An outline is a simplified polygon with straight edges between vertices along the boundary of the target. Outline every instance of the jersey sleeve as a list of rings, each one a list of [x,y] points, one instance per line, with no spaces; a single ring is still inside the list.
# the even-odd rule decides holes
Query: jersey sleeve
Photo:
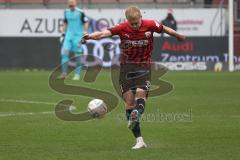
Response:
[[[67,21],[66,10],[64,12],[64,22],[67,23]]]
[[[122,30],[122,25],[120,24],[113,27],[107,29],[113,34],[111,35],[120,35],[120,34]]]
[[[84,12],[82,12],[82,14],[81,19],[82,23],[87,23],[88,22],[88,18],[86,16]]]
[[[160,23],[156,21],[152,21],[151,24],[151,28],[153,32],[162,33],[163,29],[163,27],[162,23]]]

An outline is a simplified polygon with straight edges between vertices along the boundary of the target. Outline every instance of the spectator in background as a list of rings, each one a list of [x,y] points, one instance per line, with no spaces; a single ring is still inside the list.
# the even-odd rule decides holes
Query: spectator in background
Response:
[[[168,27],[176,31],[177,31],[177,22],[174,17],[173,14],[173,12],[171,8],[170,10],[169,8],[168,13],[165,19],[161,21],[163,22],[162,23],[163,25]]]
[[[64,24],[61,37],[60,40],[62,43],[61,55],[62,73],[60,77],[62,79],[66,78],[68,70],[68,66],[69,56],[70,51],[74,52],[76,61],[76,65],[75,74],[73,78],[73,80],[79,80],[80,78],[81,64],[80,60],[81,56],[83,53],[83,49],[81,43],[81,39],[82,35],[88,31],[88,20],[83,11],[78,8],[77,7],[77,1],[75,0],[68,0],[68,7],[69,8],[64,11]]]

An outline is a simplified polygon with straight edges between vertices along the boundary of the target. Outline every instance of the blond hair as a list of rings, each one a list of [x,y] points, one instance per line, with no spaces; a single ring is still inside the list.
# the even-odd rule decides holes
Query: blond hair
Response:
[[[125,15],[128,21],[130,19],[135,19],[141,17],[141,13],[139,8],[136,6],[131,6],[127,8],[125,12]]]
[[[77,1],[75,0],[68,0],[68,5],[72,5],[76,6],[77,5]]]

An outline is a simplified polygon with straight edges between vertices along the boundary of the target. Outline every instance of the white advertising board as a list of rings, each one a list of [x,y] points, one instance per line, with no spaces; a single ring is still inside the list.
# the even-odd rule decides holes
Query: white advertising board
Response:
[[[22,10],[12,9],[10,10],[0,10],[0,18],[1,22],[0,29],[0,36],[13,37],[54,37],[59,36],[61,27],[63,23],[63,10],[43,9],[28,9]],[[211,36],[211,27],[214,36],[218,36],[222,34],[223,31],[225,31],[225,21],[224,16],[215,16],[217,9],[173,9],[173,14],[177,22],[178,26],[178,31],[188,36]],[[115,25],[121,22],[126,20],[124,16],[124,10],[118,9],[105,9],[101,10],[93,9],[84,10],[86,15],[90,20],[90,30],[92,31],[101,30]],[[142,14],[143,18],[151,19],[161,21],[167,16],[168,10],[166,9],[143,9]],[[214,21],[212,26],[213,19]]]

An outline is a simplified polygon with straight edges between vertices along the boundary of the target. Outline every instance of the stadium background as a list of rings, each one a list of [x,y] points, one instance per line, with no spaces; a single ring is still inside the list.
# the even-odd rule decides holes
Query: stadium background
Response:
[[[210,3],[210,1],[190,1],[186,0],[173,2],[160,0],[156,1],[149,0],[145,1],[135,1],[143,10],[143,17],[154,19],[160,21],[164,19],[168,12],[172,12],[177,22],[179,32],[185,33],[188,37],[187,41],[183,43],[178,43],[173,39],[166,37],[156,37],[154,54],[153,59],[157,62],[173,62],[176,64],[170,64],[175,68],[174,66],[182,66],[178,70],[184,70],[184,62],[194,62],[193,66],[185,68],[193,68],[193,70],[199,70],[197,62],[203,62],[207,64],[204,70],[212,70],[215,63],[220,62],[227,66],[228,60],[228,10],[227,1],[220,1],[215,0]],[[59,55],[60,45],[57,40],[60,34],[60,28],[62,24],[62,10],[66,6],[65,1],[51,0],[38,0],[36,1],[22,0],[1,1],[1,9],[0,13],[2,24],[0,27],[1,57],[0,68],[41,68],[50,69],[59,64]],[[90,18],[90,32],[101,30],[115,25],[125,19],[122,9],[133,2],[131,1],[114,1],[108,0],[98,1],[84,0],[79,3],[79,7],[86,11],[86,15]],[[235,69],[239,68],[240,59],[239,36],[239,1],[234,1],[235,5],[234,12],[234,39]],[[85,54],[93,54],[110,64],[111,59],[108,52],[104,47],[107,43],[111,43],[111,40],[103,42],[94,42],[85,49]],[[117,46],[110,54],[119,55],[120,51]],[[118,42],[113,42],[118,45]],[[228,67],[224,67],[226,70]]]
[[[123,11],[127,6],[135,4],[143,10],[143,17],[155,19],[161,22],[168,12],[172,12],[178,23],[178,31],[186,34],[187,38],[186,42],[178,43],[175,39],[156,35],[153,54],[154,61],[167,66],[171,70],[161,78],[174,85],[174,90],[169,94],[149,99],[146,111],[146,116],[142,124],[143,135],[149,148],[139,152],[130,151],[131,146],[134,142],[133,138],[127,129],[124,114],[123,104],[120,99],[118,107],[103,119],[84,122],[66,122],[57,118],[54,113],[55,104],[63,99],[72,99],[76,108],[73,112],[86,111],[86,105],[93,97],[86,97],[60,94],[52,90],[48,83],[50,74],[55,67],[60,64],[60,57],[59,28],[62,24],[63,10],[66,6],[66,0],[0,0],[0,128],[0,159],[87,159],[168,159],[183,160],[187,159],[196,160],[231,159],[238,160],[240,156],[239,100],[240,40],[240,0],[234,0],[234,72],[228,72],[228,41],[229,33],[228,0],[92,0],[79,0],[78,6],[85,11],[90,20],[90,32],[110,27],[125,19]],[[84,48],[85,54],[92,54],[103,60],[104,69],[95,83],[88,83],[84,81],[75,82],[67,77],[66,83],[78,86],[82,85],[117,95],[111,83],[105,83],[111,81],[108,69],[111,65],[111,58],[119,53],[119,40],[115,37],[99,41],[90,41]],[[106,48],[110,42],[114,44],[113,49]],[[153,115],[162,116],[159,120]],[[88,60],[82,63],[89,64]]]

